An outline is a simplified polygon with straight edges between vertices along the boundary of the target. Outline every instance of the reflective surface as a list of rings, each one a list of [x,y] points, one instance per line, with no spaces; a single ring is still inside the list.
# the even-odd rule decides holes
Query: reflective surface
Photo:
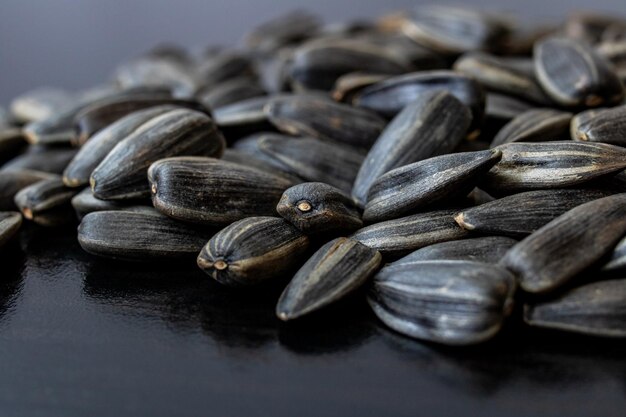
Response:
[[[626,341],[609,341],[527,329],[512,321],[502,335],[492,342],[475,348],[448,349],[412,341],[383,328],[372,315],[360,296],[316,316],[286,325],[274,318],[273,308],[282,286],[239,292],[216,285],[192,264],[149,264],[102,261],[82,252],[75,240],[73,228],[52,231],[30,226],[24,230],[18,241],[0,255],[2,280],[0,290],[0,411],[2,416],[27,415],[120,415],[313,416],[320,415],[397,416],[435,415],[554,416],[623,416],[626,403]]]

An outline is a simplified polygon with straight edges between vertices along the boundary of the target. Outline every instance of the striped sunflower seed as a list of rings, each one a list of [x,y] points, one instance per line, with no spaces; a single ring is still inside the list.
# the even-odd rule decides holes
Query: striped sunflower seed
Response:
[[[276,214],[276,206],[283,192],[294,184],[284,177],[263,172],[253,168],[212,158],[198,157],[178,157],[165,159],[156,162],[148,169],[148,177],[151,187],[153,204],[157,210],[175,219],[217,226],[222,226],[250,216],[263,216]]]
[[[224,139],[211,119],[205,114],[185,109],[176,109],[155,117],[143,124],[114,147],[93,171],[90,178],[90,184],[95,196],[100,199],[112,200],[147,197],[150,193],[146,178],[146,171],[151,164],[159,159],[183,155],[221,156],[225,147]]]
[[[196,98],[207,108],[216,108],[236,103],[240,101],[265,95],[266,91],[256,82],[246,77],[240,77],[224,81],[209,88],[201,91],[196,94]]]
[[[345,297],[363,285],[377,270],[381,262],[382,258],[379,252],[371,249],[354,240],[341,237],[328,242],[323,246],[300,268],[281,295],[276,307],[276,316],[284,321],[292,320],[314,312]]]
[[[137,89],[156,88],[170,90],[176,97],[191,97],[197,88],[197,82],[194,75],[187,66],[171,59],[155,56],[144,56],[119,65],[115,70],[113,75],[114,81],[122,90]]]
[[[624,308],[626,304],[626,279],[616,279],[588,284],[571,290],[553,300],[534,305],[525,305],[524,320],[532,326],[549,328],[595,336],[610,337],[626,337],[626,312]]]
[[[223,155],[220,159],[249,167],[274,175],[281,176],[295,184],[303,182],[303,179],[282,170],[282,167],[277,167],[271,163],[259,157],[261,154],[256,152],[258,149],[254,143],[250,148],[240,149],[226,148]],[[236,143],[239,144],[247,141],[243,140]]]
[[[619,241],[626,233],[626,194],[617,194],[583,204],[570,210],[544,226],[512,248],[502,260],[501,264],[516,274],[521,286],[525,291],[533,293],[545,293],[557,289],[610,253]]]
[[[31,123],[49,118],[66,108],[71,107],[74,103],[75,99],[71,94],[64,90],[50,87],[44,87],[29,91],[13,99],[10,105],[10,110],[13,117],[21,123]]]
[[[232,224],[219,232],[209,240],[200,253],[197,260],[198,265],[203,271],[222,284],[232,286],[247,286],[261,283],[284,276],[298,267],[304,262],[309,243],[309,238],[288,222],[281,218],[265,217],[249,217]]]
[[[72,198],[71,204],[80,220],[86,215],[92,212],[103,211],[126,210],[124,211],[147,210],[154,211],[153,207],[146,205],[141,205],[141,203],[150,203],[142,200],[137,201],[135,205],[130,205],[130,203],[100,200],[94,197],[92,191],[88,188],[86,188]]]
[[[622,146],[626,146],[626,104],[609,109],[595,110],[584,112],[576,116],[576,121],[572,125],[572,139],[581,141],[598,142],[607,143]]]
[[[365,206],[370,188],[379,177],[395,168],[432,157],[450,152],[458,145],[464,137],[471,119],[468,109],[452,95],[444,91],[431,91],[422,95],[398,114],[385,129],[371,149],[360,168],[352,190],[352,196],[360,205]]]
[[[591,47],[571,39],[557,38],[549,38],[535,44],[534,50],[535,68],[538,80],[545,91],[552,99],[562,106],[577,107],[583,106],[592,107],[617,104],[624,99],[624,88],[608,61],[596,53]]]
[[[39,171],[29,170],[13,170],[9,171],[0,171],[0,211],[6,211],[15,210],[16,208],[14,201],[15,194],[24,188],[39,181],[47,179],[58,178],[56,175]]]
[[[339,102],[347,103],[351,104],[356,96],[365,88],[376,83],[388,78],[390,76],[379,74],[375,74],[359,72],[354,72],[343,75],[337,79],[332,90],[331,95],[333,99]]]
[[[147,208],[139,211],[99,211],[86,214],[78,227],[78,241],[84,250],[94,255],[122,259],[142,260],[174,258],[187,258],[196,256],[213,233],[207,230],[177,222],[166,217],[153,210]]]
[[[340,190],[328,184],[316,182],[295,185],[284,192],[278,204],[276,209],[279,214],[303,232],[309,234],[326,234],[349,233],[363,227],[360,211],[349,196]]]
[[[273,19],[255,28],[245,36],[244,41],[248,48],[265,53],[270,53],[275,51],[281,47],[291,44],[300,42],[316,34],[320,27],[320,22],[318,17],[309,13],[301,11],[293,11]]]
[[[520,115],[525,112],[535,108],[533,104],[518,99],[507,95],[489,92],[486,97],[486,104],[485,111],[487,122],[496,121],[500,122],[504,121],[508,121]]]
[[[257,76],[256,70],[250,56],[245,53],[225,51],[214,56],[208,57],[199,63],[195,69],[196,77],[200,86],[205,89],[213,87],[225,81],[237,78],[245,77],[251,80],[256,80]]]
[[[528,235],[573,208],[585,203],[605,197],[612,194],[608,191],[596,189],[555,189],[553,190],[541,190],[524,192],[504,197],[478,206],[465,209],[455,217],[456,222],[466,230],[491,235],[501,235],[517,237]]]
[[[499,161],[502,153],[498,150],[489,150],[485,151],[449,154],[431,158],[394,169],[379,177],[370,188],[363,216],[364,222],[371,223],[401,217],[429,205],[464,197],[474,188],[480,177],[488,171]]]
[[[15,237],[21,226],[22,222],[22,216],[19,212],[2,211],[0,214],[0,250],[11,240]]]
[[[385,266],[374,278],[373,283],[368,299],[370,306],[381,321],[391,328],[407,336],[448,345],[466,345],[480,343],[494,336],[500,329],[504,320],[512,308],[512,296],[515,286],[514,276],[503,268],[479,262],[463,261],[425,261],[397,266]]]
[[[61,178],[57,178],[47,179],[36,182],[22,189],[15,195],[14,200],[15,204],[21,212],[25,219],[30,220],[42,226],[56,226],[70,222],[73,218],[73,214],[71,204],[71,200],[78,192],[78,190],[65,187]]]
[[[417,250],[389,265],[400,265],[425,261],[458,260],[491,263],[495,263],[499,262],[509,249],[517,243],[517,240],[508,237],[494,236],[489,236],[462,240],[437,243]]]
[[[540,108],[527,111],[517,116],[513,119],[501,129],[492,141],[491,146],[494,147],[505,143],[543,141],[547,140],[552,141],[568,138],[570,123],[573,115],[571,113],[545,108]]]
[[[50,147],[39,145],[31,145],[24,153],[10,160],[2,166],[2,172],[18,170],[32,170],[57,174],[61,174],[69,163],[77,153],[77,149],[62,147]]]

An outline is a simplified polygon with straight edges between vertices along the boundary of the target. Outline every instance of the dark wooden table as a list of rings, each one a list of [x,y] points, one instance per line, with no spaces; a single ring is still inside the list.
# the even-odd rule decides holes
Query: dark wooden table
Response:
[[[512,320],[504,333],[490,343],[472,348],[444,348],[407,339],[384,328],[369,311],[361,295],[310,319],[284,325],[274,318],[273,309],[281,286],[240,292],[221,287],[190,263],[186,264],[150,264],[115,262],[97,259],[83,252],[76,242],[74,227],[51,231],[30,225],[0,258],[0,415],[5,416],[266,416],[477,416],[624,416],[626,408],[626,343],[531,330]]]

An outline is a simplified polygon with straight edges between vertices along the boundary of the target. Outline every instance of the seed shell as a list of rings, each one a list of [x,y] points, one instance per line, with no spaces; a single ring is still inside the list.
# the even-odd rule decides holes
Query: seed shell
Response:
[[[105,211],[122,210],[129,211],[142,210],[144,209],[154,211],[153,207],[147,205],[150,201],[139,200],[134,204],[121,202],[100,200],[94,197],[91,189],[86,188],[72,198],[71,203],[76,213],[79,220],[89,213],[99,211]]]
[[[580,114],[576,116],[576,123],[572,125],[572,139],[580,141],[599,142],[612,144],[620,146],[626,146],[626,104],[609,109],[593,110]]]
[[[31,145],[24,153],[10,160],[2,166],[2,172],[17,170],[32,170],[57,174],[61,174],[69,163],[77,153],[77,149],[62,147],[50,147],[39,145]]]
[[[16,208],[14,201],[15,194],[24,188],[39,181],[59,177],[53,174],[31,170],[12,170],[8,171],[0,171],[0,211],[4,211],[15,210]]]
[[[545,108],[540,108],[527,111],[517,116],[501,129],[495,137],[491,144],[492,148],[493,147],[506,143],[518,142],[551,141],[568,138],[570,123],[573,115],[571,113]]]
[[[14,200],[16,206],[18,207],[25,219],[30,220],[42,226],[57,226],[68,222],[73,219],[73,215],[71,205],[71,200],[78,192],[78,190],[65,187],[61,178],[57,178],[47,179],[36,182],[22,189],[15,195]]]
[[[400,265],[425,261],[456,260],[495,263],[499,262],[509,249],[517,243],[517,240],[508,237],[498,236],[490,236],[454,241],[442,242],[424,247],[415,251],[389,265]]]
[[[610,258],[607,262],[602,269],[608,271],[623,269],[626,265],[626,237],[619,241],[619,242],[614,249]]]
[[[22,223],[22,216],[19,212],[2,211],[0,214],[0,250],[16,235],[20,228]]]

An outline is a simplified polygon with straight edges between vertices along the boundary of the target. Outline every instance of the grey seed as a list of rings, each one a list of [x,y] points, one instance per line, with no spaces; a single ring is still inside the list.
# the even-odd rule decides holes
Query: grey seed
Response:
[[[179,157],[165,159],[155,162],[148,171],[148,178],[151,185],[153,205],[161,212],[176,219],[218,226],[223,226],[246,217],[255,216],[274,215],[277,204],[284,190],[295,184],[281,176],[273,175],[250,167],[211,158],[195,157]]]
[[[176,258],[187,258],[196,256],[208,239],[212,236],[213,232],[174,221],[152,210],[145,209],[138,211],[99,211],[86,214],[78,228],[78,240],[82,248],[89,253],[100,256],[115,258],[141,260]]]
[[[13,170],[9,171],[0,171],[0,211],[7,211],[16,209],[14,202],[14,197],[17,192],[26,187],[41,180],[55,178],[61,178],[56,175],[39,171],[29,170]]]
[[[174,61],[154,56],[147,56],[132,60],[118,66],[113,76],[115,83],[124,90],[139,88],[165,88],[173,92],[176,97],[191,97],[197,88],[197,82],[194,75],[186,66]]]
[[[611,252],[620,239],[626,234],[626,194],[617,194],[583,204],[570,210],[544,226],[523,240],[511,249],[502,260],[501,264],[516,274],[523,290],[533,293],[545,293],[558,288]]]
[[[308,136],[361,148],[369,149],[376,140],[386,125],[386,121],[370,111],[334,102],[330,100],[308,96],[303,97],[296,95],[290,97],[274,98],[268,102],[266,109],[269,120],[280,130],[288,134]]]
[[[73,215],[71,205],[71,200],[78,192],[78,190],[65,187],[61,178],[46,179],[36,182],[22,189],[15,195],[14,200],[15,204],[21,212],[25,219],[30,220],[42,226],[57,226],[68,222],[73,219]]]
[[[495,265],[468,261],[425,261],[397,266],[385,266],[374,278],[373,283],[368,299],[370,306],[381,321],[391,328],[407,336],[448,345],[467,345],[483,342],[494,336],[500,329],[504,320],[512,308],[512,297],[515,287],[515,279],[508,271]]]
[[[256,27],[244,37],[244,42],[248,48],[264,53],[270,53],[275,51],[281,47],[291,44],[300,42],[316,34],[320,26],[320,21],[318,17],[309,13],[298,10],[281,15]]]
[[[226,148],[221,159],[225,161],[236,163],[248,167],[252,168],[274,175],[280,176],[294,183],[299,183],[304,181],[295,175],[288,173],[273,165],[265,160],[259,158],[260,154],[250,153],[243,149]],[[237,144],[245,141],[245,140],[237,142]]]
[[[207,89],[203,90],[196,94],[196,98],[207,108],[216,108],[235,103],[251,98],[262,96],[266,94],[265,90],[256,82],[246,77],[239,77],[221,82]]]
[[[0,214],[0,250],[16,235],[20,228],[22,223],[22,216],[19,212],[3,211]]]
[[[537,82],[532,71],[529,73],[512,65],[504,58],[497,57],[489,54],[478,52],[473,52],[462,55],[454,64],[454,70],[473,78],[479,82],[486,88],[491,91],[495,91],[514,96],[524,100],[545,105],[549,105],[551,101],[545,94]]]
[[[459,211],[448,209],[416,214],[410,216],[378,223],[357,230],[351,237],[371,248],[379,251],[387,258],[397,258],[405,255],[417,249],[430,245],[441,242],[463,239],[469,235],[467,231],[458,226],[454,220],[454,215]]]
[[[552,190],[541,190],[525,192],[504,197],[482,205],[465,209],[454,218],[460,226],[470,231],[486,234],[511,236],[518,237],[530,234],[569,210],[580,205],[609,195],[609,191],[590,189],[556,189]]]
[[[328,234],[349,233],[355,231],[363,226],[360,212],[350,196],[330,185],[318,182],[299,184],[289,188],[283,194],[276,209],[279,214],[303,232],[309,234]]]
[[[471,119],[468,109],[452,95],[444,91],[430,91],[423,94],[416,100],[403,109],[388,125],[370,150],[360,169],[352,190],[352,195],[359,204],[365,206],[369,189],[380,176],[395,168],[428,158],[450,152],[458,145],[464,137]]]
[[[57,174],[61,174],[69,163],[77,153],[77,149],[61,147],[48,147],[41,145],[30,145],[26,152],[10,160],[2,166],[2,172],[17,170],[33,170]]]
[[[603,270],[608,271],[618,270],[623,269],[626,265],[626,238],[623,238],[615,247],[609,259],[606,263],[602,268]]]
[[[624,88],[608,61],[599,55],[590,47],[582,43],[569,39],[549,38],[536,44],[534,48],[535,68],[537,77],[542,87],[553,100],[564,106],[577,107],[581,106],[594,107],[619,103],[624,97]]]
[[[382,258],[379,252],[371,249],[354,240],[340,237],[325,244],[300,268],[281,295],[276,307],[276,314],[279,319],[286,321],[298,318],[318,310],[343,298],[363,285],[379,268]]]
[[[190,109],[209,114],[209,110],[197,101],[188,99],[185,100],[172,98],[169,93],[158,92],[154,93],[139,94],[127,97],[121,97],[96,103],[88,106],[81,110],[75,117],[75,123],[78,134],[75,140],[77,144],[81,145],[88,141],[95,133],[108,126],[118,120],[134,112],[158,106],[168,105]]]
[[[547,189],[568,187],[583,184],[603,176],[620,171],[626,168],[626,149],[608,144],[561,141],[563,142],[510,143],[498,146],[502,153],[502,157],[499,163],[485,176],[485,180],[482,186],[487,192],[509,193],[537,189]]]
[[[222,284],[232,286],[247,286],[257,284],[282,277],[297,268],[304,262],[309,243],[309,238],[288,222],[281,218],[265,217],[250,217],[231,224],[213,236],[200,253],[197,260],[198,265],[203,271]]]
[[[254,157],[269,163],[278,169],[289,174],[294,175],[307,181],[315,181],[324,182],[337,187],[344,191],[349,192],[365,156],[363,151],[344,146],[321,141],[313,138],[296,138],[282,135],[270,134],[260,134],[235,143],[235,148],[248,153]]]
[[[359,71],[384,74],[401,74],[411,70],[411,66],[408,61],[399,57],[394,53],[373,43],[356,39],[344,39],[330,38],[310,41],[297,48],[293,55],[292,63],[289,72],[291,80],[297,87],[309,90],[331,90],[337,78],[348,73]]]
[[[363,216],[364,221],[369,223],[397,218],[415,211],[423,207],[465,196],[472,190],[480,178],[499,161],[502,153],[498,150],[483,151],[449,154],[431,158],[394,169],[379,177],[370,188]]]
[[[369,109],[387,117],[393,117],[408,105],[430,91],[446,91],[454,96],[469,108],[472,114],[472,130],[479,127],[483,119],[485,104],[485,93],[482,86],[476,81],[471,78],[453,71],[437,70],[411,73],[389,78],[364,89],[354,100],[355,105]]]
[[[95,169],[116,145],[146,122],[157,116],[176,109],[175,106],[166,105],[153,107],[132,113],[118,120],[97,133],[78,150],[78,152],[64,170],[63,177],[65,185],[69,187],[80,187],[88,184],[90,176]]]
[[[503,20],[491,15],[464,7],[454,6],[430,5],[422,6],[416,8],[409,18],[402,26],[403,32],[417,43],[442,53],[452,55],[474,50],[495,50],[499,49],[504,39],[510,33],[510,28]]]
[[[438,243],[419,249],[400,259],[389,265],[400,265],[417,262],[427,261],[450,260],[457,260],[472,261],[490,263],[497,263],[506,253],[509,249],[517,243],[517,240],[508,237],[494,236],[483,237]]]
[[[10,105],[10,110],[13,117],[21,123],[27,123],[34,122],[46,119],[61,111],[65,108],[69,108],[74,102],[75,98],[65,90],[49,87],[44,87],[29,91],[13,99]]]
[[[343,75],[336,80],[331,95],[333,99],[339,102],[352,103],[354,98],[365,88],[390,77],[387,75],[358,72],[354,72]]]
[[[517,116],[501,129],[492,141],[491,146],[494,147],[505,143],[518,142],[525,142],[566,139],[569,133],[570,122],[573,116],[571,113],[545,108],[540,108],[527,111]]]
[[[549,328],[595,336],[610,337],[626,337],[626,311],[624,307],[626,303],[626,279],[616,279],[588,284],[571,290],[553,300],[534,305],[525,305],[524,320],[532,326]]]
[[[71,199],[71,204],[75,211],[79,220],[91,212],[102,211],[125,210],[125,211],[148,210],[154,211],[153,207],[146,205],[141,205],[144,201],[141,200],[133,203],[136,204],[113,201],[100,200],[94,197],[91,189],[86,188]]]
[[[488,120],[499,120],[507,121],[512,119],[527,111],[534,109],[534,105],[507,95],[496,93],[488,93],[486,97],[486,105],[485,112]]]
[[[146,197],[151,194],[146,178],[146,171],[151,164],[159,159],[182,155],[199,155],[220,157],[225,147],[224,139],[211,119],[205,114],[185,109],[177,109],[157,116],[142,125],[115,146],[93,171],[90,180],[91,188],[97,198],[110,200]]]
[[[237,78],[245,77],[255,81],[257,76],[252,59],[244,53],[236,52],[223,52],[211,57],[208,57],[203,61],[198,64],[195,70],[198,83],[202,88],[208,88],[213,87],[225,81]]]
[[[572,139],[582,141],[599,142],[612,144],[622,146],[626,146],[626,104],[615,108],[586,112],[576,116],[576,122],[572,124]]]

